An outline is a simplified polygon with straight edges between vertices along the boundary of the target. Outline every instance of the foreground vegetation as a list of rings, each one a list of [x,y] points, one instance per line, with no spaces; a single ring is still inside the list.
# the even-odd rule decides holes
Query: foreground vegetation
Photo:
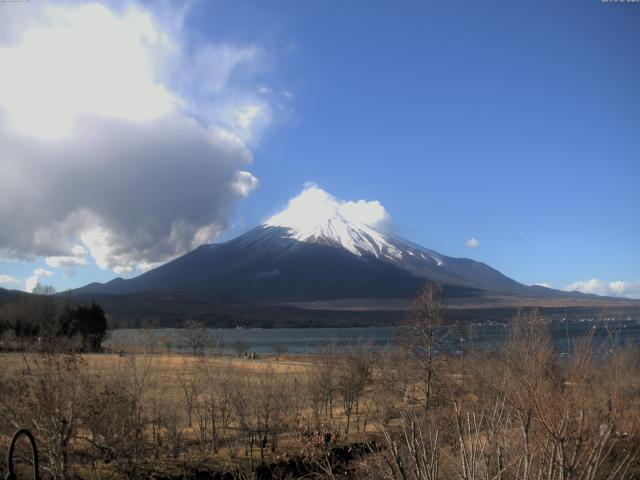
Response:
[[[30,427],[40,444],[43,476],[53,478],[224,478],[296,478],[461,479],[584,480],[637,478],[640,474],[640,365],[636,346],[619,347],[614,332],[604,345],[593,345],[588,337],[575,345],[570,355],[562,358],[555,352],[535,311],[512,321],[508,339],[497,351],[476,351],[463,345],[462,354],[450,355],[441,351],[442,335],[461,335],[459,331],[444,332],[436,327],[443,321],[437,286],[429,286],[415,303],[405,331],[410,332],[393,348],[375,351],[361,344],[339,351],[330,348],[315,357],[287,357],[252,360],[237,357],[167,354],[158,344],[120,354],[79,354],[47,348],[40,352],[3,354],[0,369],[0,437],[4,443],[17,427]]]

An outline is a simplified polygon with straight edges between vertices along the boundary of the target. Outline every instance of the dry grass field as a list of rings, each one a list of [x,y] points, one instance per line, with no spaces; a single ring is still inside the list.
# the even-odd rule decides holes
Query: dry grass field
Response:
[[[442,352],[439,305],[425,291],[413,310],[404,336],[392,347],[378,351],[358,343],[339,351],[329,349],[315,356],[269,356],[254,359],[224,356],[166,354],[159,345],[128,349],[120,353],[83,354],[60,350],[59,344],[39,345],[29,353],[0,353],[0,441],[4,446],[17,427],[29,427],[40,445],[42,478],[64,479],[223,478],[299,478],[517,480],[621,480],[640,476],[640,357],[637,345],[620,346],[612,329],[611,338],[596,347],[589,337],[575,344],[567,356],[553,349],[545,324],[534,314],[513,320],[504,343],[494,350],[466,350],[461,356]]]
[[[0,372],[5,394],[1,402],[5,415],[2,425],[2,443],[6,443],[12,431],[20,425],[30,425],[44,450],[68,449],[62,464],[44,465],[45,474],[60,478],[72,471],[84,478],[103,478],[144,475],[150,471],[179,475],[188,467],[221,471],[252,471],[256,466],[305,452],[298,436],[302,431],[309,441],[324,429],[336,438],[328,445],[335,446],[337,441],[366,440],[365,430],[372,431],[374,427],[363,420],[364,410],[350,415],[348,436],[344,430],[347,421],[343,408],[336,397],[329,413],[324,412],[331,425],[320,420],[319,403],[328,400],[315,393],[315,415],[305,399],[323,370],[323,358],[314,356],[273,356],[250,359],[231,356],[203,356],[131,352],[124,354],[82,354],[0,353]],[[148,443],[134,467],[131,463],[134,444]],[[51,436],[69,437],[50,446],[43,438]],[[59,426],[61,421],[72,423],[75,430],[71,435]],[[20,398],[27,383],[33,390],[24,403]],[[88,465],[82,460],[94,454],[99,453]],[[38,419],[41,415],[50,424],[45,428]],[[315,416],[317,421],[312,429],[310,418]],[[102,436],[103,446],[94,440]]]
[[[217,368],[228,368],[238,371],[245,371],[258,373],[268,369],[280,374],[303,374],[314,368],[318,361],[317,356],[289,355],[276,356],[272,355],[264,356],[251,360],[234,356],[203,356],[172,353],[168,355],[155,353],[148,355],[154,370],[163,380],[168,382],[167,386],[171,388],[177,387],[175,381],[179,372],[184,369],[204,363]],[[86,365],[86,371],[92,374],[103,374],[124,368],[128,361],[129,356],[112,353],[91,353],[77,355]],[[1,363],[5,374],[22,370],[34,353],[26,353],[6,352],[0,354]]]

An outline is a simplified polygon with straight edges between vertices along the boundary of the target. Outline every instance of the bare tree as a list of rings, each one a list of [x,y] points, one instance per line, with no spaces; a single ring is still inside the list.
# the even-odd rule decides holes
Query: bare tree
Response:
[[[315,374],[320,394],[321,400],[324,406],[325,419],[333,417],[333,403],[336,390],[336,380],[335,376],[337,359],[335,347],[332,345],[322,350],[319,361],[318,367]]]
[[[146,417],[142,415],[134,393],[128,386],[117,378],[103,380],[103,384],[94,384],[90,390],[84,392],[83,403],[83,415],[82,419],[87,433],[79,435],[77,439],[85,442],[92,447],[95,453],[92,458],[107,464],[113,464],[124,478],[130,478],[135,475],[139,462],[144,459],[146,451],[144,447],[145,437],[142,433],[146,424]]]
[[[239,436],[244,442],[246,454],[249,456],[250,468],[253,468],[253,450],[255,443],[255,428],[252,408],[253,392],[250,376],[247,371],[241,370],[232,377],[231,400],[237,424],[237,429]]]
[[[311,416],[312,424],[315,428],[319,428],[322,423],[322,415],[326,402],[325,391],[322,382],[322,373],[320,369],[312,371],[307,375],[304,378],[305,400],[307,405],[311,410]]]
[[[232,346],[236,352],[238,356],[242,356],[242,355],[247,353],[250,347],[248,343],[245,340],[241,339],[237,339],[233,341]]]
[[[234,379],[232,401],[240,432],[245,440],[245,447],[250,459],[250,464],[253,465],[253,448],[258,446],[260,454],[260,463],[264,464],[266,450],[270,443],[272,451],[276,449],[279,436],[285,431],[291,406],[291,393],[286,383],[286,375],[278,375],[273,369],[268,368],[256,377],[246,372]]]
[[[77,433],[80,411],[81,399],[84,388],[84,378],[80,369],[83,360],[74,355],[42,354],[41,355],[28,357],[26,364],[26,372],[28,384],[26,394],[23,398],[30,416],[30,422],[46,453],[47,463],[45,467],[54,479],[64,479],[68,477],[69,457],[72,440]]]
[[[372,369],[372,363],[370,355],[364,349],[354,346],[342,355],[337,375],[336,389],[342,400],[343,409],[346,416],[346,424],[345,433],[349,433],[351,419],[354,409],[357,411],[359,401],[371,377]]]
[[[232,382],[231,378],[232,372],[232,364],[230,360],[219,374],[218,381],[218,386],[217,390],[218,398],[218,410],[220,414],[221,426],[225,434],[229,426],[232,409]]]
[[[112,448],[115,459],[120,466],[124,475],[130,477],[134,475],[139,464],[145,457],[147,452],[147,444],[145,430],[147,423],[146,409],[147,397],[153,378],[154,354],[148,353],[154,349],[153,345],[148,345],[149,352],[139,353],[135,350],[128,354],[118,357],[118,362],[113,367],[105,381],[108,386],[105,392],[107,411],[112,412],[106,416],[107,420],[104,431],[107,438],[105,442],[108,447]],[[116,421],[107,422],[115,417]]]
[[[432,401],[436,372],[436,361],[435,356],[437,347],[439,343],[439,334],[438,327],[443,323],[444,311],[442,304],[442,288],[437,284],[429,281],[411,305],[408,317],[405,323],[405,332],[403,338],[405,345],[409,348],[412,358],[419,364],[419,383],[423,386],[422,399],[425,411],[428,411]]]
[[[179,374],[179,383],[185,404],[187,416],[187,424],[190,429],[192,426],[192,418],[194,406],[201,390],[201,385],[200,383],[201,377],[193,366],[186,359],[183,363],[182,368]]]
[[[280,357],[284,355],[289,352],[288,351],[286,346],[283,342],[279,341],[274,344],[273,349],[277,356]]]
[[[212,448],[215,453],[218,450],[220,441],[219,424],[218,419],[222,424],[222,429],[226,430],[229,401],[229,376],[230,368],[225,368],[223,372],[209,361],[203,359],[197,364],[198,374],[202,388],[202,404],[204,411],[204,418],[208,419]]]
[[[261,373],[259,377],[256,391],[252,404],[255,421],[255,430],[257,434],[260,451],[260,458],[261,464],[264,464],[264,453],[269,441],[271,441],[272,449],[275,452],[278,436],[285,427],[288,413],[290,406],[290,394],[283,380],[270,368],[265,372]]]
[[[202,354],[206,345],[208,344],[207,331],[203,323],[195,321],[190,319],[186,321],[181,331],[182,338],[184,339],[194,355]]]
[[[224,352],[225,343],[224,341],[224,337],[221,330],[215,329],[209,329],[207,339],[208,344],[207,345],[211,350],[214,356],[221,356]]]
[[[382,422],[377,426],[386,449],[385,460],[382,464],[380,469],[383,473],[383,478],[397,479],[434,480],[440,478],[441,464],[441,442],[440,433],[437,428],[432,428],[429,424],[425,424],[414,410],[401,414],[399,428],[393,430],[386,422]]]

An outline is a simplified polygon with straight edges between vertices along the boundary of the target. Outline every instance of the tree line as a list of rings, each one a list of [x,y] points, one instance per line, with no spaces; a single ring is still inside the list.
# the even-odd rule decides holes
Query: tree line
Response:
[[[19,350],[45,348],[91,352],[100,351],[102,343],[107,333],[107,318],[101,306],[93,302],[87,305],[77,304],[67,297],[55,295],[51,292],[37,294],[23,295],[10,302],[0,305],[0,346],[5,350]]]

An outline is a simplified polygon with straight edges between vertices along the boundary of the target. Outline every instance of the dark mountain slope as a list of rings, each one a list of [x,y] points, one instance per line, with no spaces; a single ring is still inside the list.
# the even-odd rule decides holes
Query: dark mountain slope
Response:
[[[121,294],[155,290],[169,290],[195,292],[222,300],[268,302],[365,297],[381,298],[386,297],[411,298],[417,294],[425,279],[393,264],[370,255],[358,256],[338,247],[316,243],[301,242],[285,237],[282,229],[256,229],[227,243],[216,245],[205,245],[160,267],[129,280],[117,279],[105,284],[90,284],[73,293],[98,293]],[[447,294],[455,296],[472,295],[477,289],[452,283],[446,285]]]
[[[393,236],[382,237],[378,250],[349,250],[340,243],[340,239],[322,237],[304,241],[294,238],[286,227],[260,226],[230,241],[220,244],[203,246],[164,265],[129,280],[118,278],[105,284],[93,283],[73,292],[77,294],[92,293],[121,294],[158,290],[191,292],[221,301],[234,301],[268,303],[355,298],[413,298],[427,279],[444,284],[446,295],[450,297],[466,297],[488,292],[500,294],[547,298],[559,298],[577,295],[545,288],[522,285],[483,263],[464,258],[460,259],[445,256]]]

